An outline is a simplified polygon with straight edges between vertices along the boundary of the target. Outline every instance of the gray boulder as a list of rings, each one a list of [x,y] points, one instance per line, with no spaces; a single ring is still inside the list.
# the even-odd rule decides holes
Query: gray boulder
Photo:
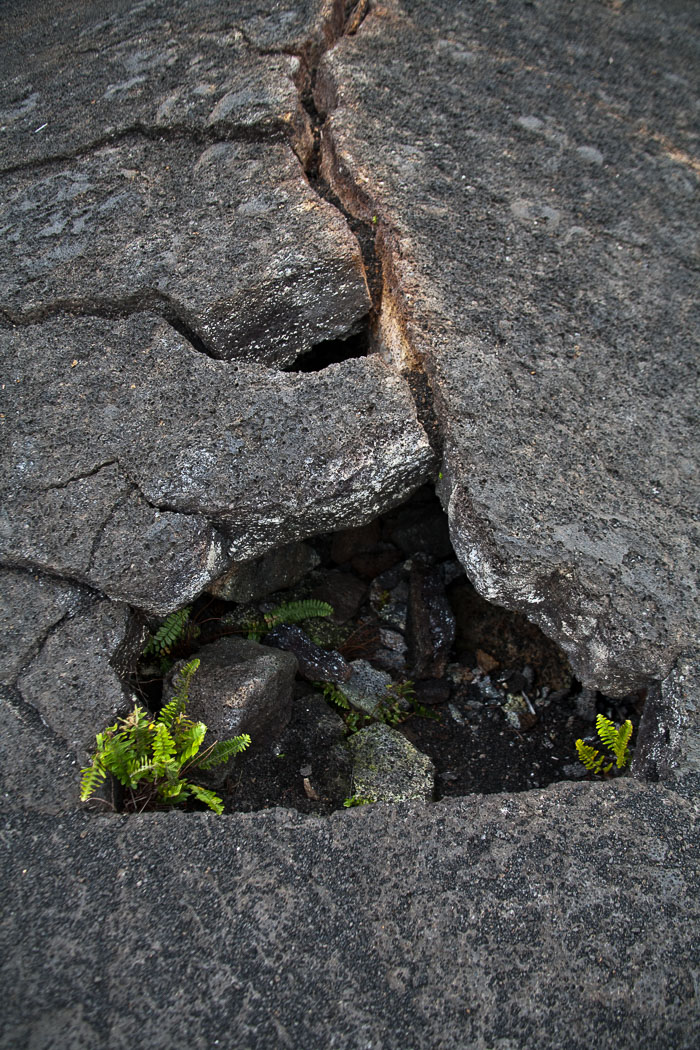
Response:
[[[222,740],[245,733],[249,734],[255,747],[263,746],[281,735],[290,718],[293,684],[297,668],[296,658],[290,653],[266,647],[239,637],[227,637],[200,649],[197,654],[201,665],[189,684],[188,718],[205,723],[209,731],[205,740],[205,747],[217,740]]]
[[[302,543],[295,543],[283,546],[267,553],[251,562],[234,563],[223,576],[210,585],[209,592],[222,599],[242,604],[255,601],[277,591],[293,587],[310,571],[319,564],[320,559],[314,548]]]
[[[434,796],[435,767],[429,757],[419,751],[398,731],[381,722],[360,730],[349,738],[348,745],[353,757],[352,782],[354,795],[376,802],[398,803],[415,800],[432,801]]]
[[[150,308],[192,333],[214,357],[287,365],[319,341],[345,335],[369,311],[369,301],[359,247],[342,214],[314,194],[292,149],[280,143],[216,142],[205,148],[199,144],[136,142],[100,148],[72,161],[4,175],[0,218],[7,246],[0,259],[0,308],[15,322],[28,323],[61,311],[82,314],[116,314]]]

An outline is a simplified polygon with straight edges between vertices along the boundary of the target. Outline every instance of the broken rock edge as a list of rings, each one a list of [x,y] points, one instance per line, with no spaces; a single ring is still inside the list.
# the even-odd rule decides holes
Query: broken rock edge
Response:
[[[580,646],[561,626],[561,606],[572,610],[586,597],[583,585],[572,574],[567,581],[544,578],[532,586],[515,592],[503,568],[498,576],[500,558],[495,550],[481,549],[474,534],[471,546],[460,541],[455,529],[456,501],[461,497],[462,507],[468,499],[443,456],[445,438],[423,337],[411,300],[419,297],[421,283],[406,258],[402,238],[379,201],[373,198],[370,184],[358,185],[351,164],[344,163],[333,133],[333,112],[340,107],[339,94],[331,67],[320,63],[314,75],[315,105],[323,117],[320,139],[320,165],[322,178],[345,211],[375,231],[374,244],[381,280],[381,294],[372,319],[372,352],[377,352],[410,383],[410,376],[421,376],[430,405],[429,419],[416,401],[417,416],[426,429],[433,432],[431,443],[442,465],[435,490],[447,515],[455,553],[476,590],[488,601],[524,615],[565,651],[579,680],[586,686],[617,697],[643,688],[648,695],[639,729],[639,746],[630,771],[640,780],[661,781],[674,788],[687,774],[700,777],[700,763],[685,757],[698,749],[682,737],[692,737],[697,729],[694,703],[682,704],[677,699],[678,681],[684,681],[689,669],[700,663],[700,653],[677,651],[654,675],[631,666],[613,682],[591,661],[579,656]],[[548,592],[555,583],[566,592],[557,601]],[[592,645],[588,636],[583,647]]]

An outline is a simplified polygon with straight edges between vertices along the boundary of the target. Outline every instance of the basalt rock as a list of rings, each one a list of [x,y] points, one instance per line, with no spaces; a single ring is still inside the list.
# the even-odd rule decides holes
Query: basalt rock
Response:
[[[686,73],[698,60],[693,4],[667,7],[648,1],[620,11],[616,5],[509,5],[505,13],[485,3],[462,5],[390,0],[373,6],[355,37],[346,37],[324,57],[316,84],[316,106],[329,117],[324,129],[324,172],[347,209],[375,225],[385,279],[379,328],[385,354],[398,368],[427,375],[444,452],[440,492],[457,554],[481,593],[497,603],[523,611],[562,645],[583,682],[617,696],[668,674],[678,654],[693,649],[700,610],[696,574],[698,483],[698,390],[696,296],[698,171],[692,127],[697,98]]]
[[[0,522],[0,552],[5,565],[47,570],[88,584],[161,617],[191,599],[232,562],[246,562],[278,547],[322,531],[362,523],[403,500],[425,480],[434,459],[404,382],[376,358],[353,359],[311,375],[286,374],[252,365],[228,365],[196,352],[168,325],[152,315],[135,315],[127,320],[63,319],[0,333],[0,343],[13,384],[0,392],[8,445]],[[353,388],[353,405],[347,403],[347,388]]]

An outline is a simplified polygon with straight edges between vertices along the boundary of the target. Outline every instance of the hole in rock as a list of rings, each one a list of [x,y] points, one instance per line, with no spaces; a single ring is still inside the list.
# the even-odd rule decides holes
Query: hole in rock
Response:
[[[317,372],[332,364],[340,363],[347,360],[366,356],[369,350],[369,319],[365,318],[359,331],[344,338],[325,340],[317,344],[309,351],[298,358],[286,371],[304,373]]]
[[[581,687],[561,650],[523,616],[487,603],[469,583],[451,547],[446,518],[431,486],[423,487],[405,504],[365,526],[307,540],[235,568],[198,599],[170,653],[142,659],[137,687],[152,710],[158,708],[165,671],[164,699],[172,695],[167,671],[173,662],[200,656],[199,685],[193,678],[191,715],[209,724],[222,708],[221,648],[232,646],[233,663],[239,662],[230,688],[247,693],[253,707],[235,732],[248,731],[254,742],[216,785],[227,810],[251,810],[280,805],[323,814],[373,795],[369,784],[387,777],[389,796],[403,788],[437,799],[467,794],[521,791],[558,781],[589,776],[577,756],[575,742],[579,737],[595,747],[595,717],[599,712],[620,725],[627,717],[638,728],[645,694],[614,700]],[[379,773],[367,756],[358,759],[357,742],[386,735],[386,727],[412,745],[378,760]],[[268,665],[241,670],[240,644],[252,636],[262,643]],[[303,615],[320,611],[318,606],[289,606],[301,602],[324,602],[333,608],[333,616]],[[295,653],[301,670],[293,680],[284,650]],[[435,768],[426,777],[424,755]]]

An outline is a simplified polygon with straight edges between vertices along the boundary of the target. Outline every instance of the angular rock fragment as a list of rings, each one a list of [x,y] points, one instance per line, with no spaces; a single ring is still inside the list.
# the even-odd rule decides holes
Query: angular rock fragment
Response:
[[[209,730],[204,746],[247,732],[256,748],[279,737],[289,721],[292,697],[292,687],[297,668],[297,659],[291,654],[236,637],[227,637],[200,649],[197,654],[201,664],[189,685],[188,717],[206,724]]]
[[[288,365],[317,342],[346,334],[367,312],[370,307],[359,246],[339,211],[317,197],[305,178],[298,161],[287,145],[220,141],[209,146],[136,140],[33,171],[4,175],[0,218],[7,246],[0,259],[0,308],[17,323],[35,320],[59,311],[103,314],[152,309],[195,334],[213,356]]]
[[[83,595],[79,588],[39,574],[33,575],[27,572],[0,570],[0,682],[10,685],[15,682],[22,669],[38,652],[47,637],[81,602]]]
[[[328,529],[362,523],[403,500],[428,476],[433,457],[404,382],[373,357],[351,360],[307,376],[214,361],[192,350],[171,327],[149,314],[122,321],[60,319],[0,334],[0,346],[11,382],[0,393],[7,441],[0,521],[0,551],[4,565],[44,569],[90,583],[105,593],[162,616],[182,605],[220,575],[232,559],[245,562],[275,548]],[[347,402],[347,389],[353,389],[353,404]]]
[[[376,802],[396,803],[415,800],[433,801],[435,769],[429,757],[419,751],[399,732],[384,724],[374,724],[353,734],[347,743],[353,756],[353,791],[356,796]]]
[[[456,621],[448,600],[443,579],[439,567],[433,565],[424,557],[418,556],[412,559],[409,586],[409,599],[407,629],[413,669],[417,678],[439,678],[444,674],[456,634]]]
[[[356,660],[351,663],[352,673],[351,677],[343,683],[342,690],[352,706],[370,715],[374,712],[381,700],[386,698],[386,688],[392,684],[392,680],[389,674],[374,667],[365,660]]]
[[[79,771],[75,756],[66,746],[61,744],[41,722],[37,713],[23,704],[20,699],[4,687],[0,687],[0,812],[7,813],[19,809],[31,810],[35,812],[56,814],[77,808],[79,792]]]
[[[302,629],[296,625],[280,624],[267,634],[263,641],[267,645],[293,653],[297,660],[299,673],[309,681],[343,682],[350,678],[352,670],[340,653],[322,648],[314,643]]]
[[[357,35],[343,39],[323,58],[316,83],[316,106],[329,117],[324,128],[323,171],[347,209],[375,225],[385,280],[379,326],[385,354],[398,367],[427,375],[445,453],[439,494],[449,517],[454,549],[482,595],[525,613],[564,648],[583,683],[617,696],[666,676],[678,655],[693,648],[700,611],[696,574],[698,471],[697,267],[697,168],[693,116],[698,101],[685,73],[697,63],[697,40],[689,10],[658,13],[657,47],[647,47],[649,9],[602,10],[556,2],[545,20],[541,8],[526,5],[508,19],[486,5],[429,5],[408,1],[373,6]]]
[[[320,558],[314,549],[306,544],[296,542],[271,551],[251,562],[236,563],[230,567],[226,573],[209,587],[209,592],[224,600],[242,604],[255,601],[275,592],[293,587],[297,583],[309,572],[319,564]]]

